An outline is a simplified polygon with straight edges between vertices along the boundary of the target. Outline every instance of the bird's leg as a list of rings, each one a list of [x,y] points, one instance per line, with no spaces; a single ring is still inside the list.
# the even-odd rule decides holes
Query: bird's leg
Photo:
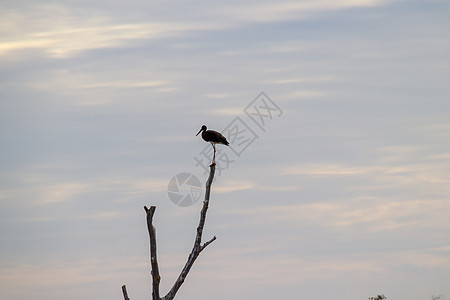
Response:
[[[215,165],[215,158],[216,150],[214,142],[213,145],[212,143],[214,151],[212,164]]]

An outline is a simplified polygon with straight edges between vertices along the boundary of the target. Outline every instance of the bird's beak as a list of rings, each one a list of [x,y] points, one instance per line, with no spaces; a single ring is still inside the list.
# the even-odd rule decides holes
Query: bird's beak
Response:
[[[201,128],[200,130],[196,135],[197,137],[199,133],[203,131],[202,130]]]

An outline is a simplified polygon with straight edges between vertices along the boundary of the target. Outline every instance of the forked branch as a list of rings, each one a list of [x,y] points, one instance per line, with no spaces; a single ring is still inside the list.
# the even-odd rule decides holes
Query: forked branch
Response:
[[[167,294],[167,295],[161,298],[159,290],[160,278],[157,258],[156,237],[156,230],[152,223],[154,214],[156,207],[152,205],[150,208],[144,207],[147,215],[147,223],[150,239],[150,252],[152,283],[152,300],[172,300],[181,286],[198,256],[204,249],[216,239],[215,236],[206,242],[202,244],[202,239],[203,229],[205,224],[207,211],[209,206],[210,191],[215,172],[215,165],[214,163],[210,165],[210,173],[206,185],[205,197],[200,215],[199,226],[198,224],[196,236],[192,250],[184,267],[171,289]]]

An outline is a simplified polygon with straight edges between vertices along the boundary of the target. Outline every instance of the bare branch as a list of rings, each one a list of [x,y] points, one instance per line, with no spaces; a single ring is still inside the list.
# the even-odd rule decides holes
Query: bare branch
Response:
[[[154,300],[160,300],[160,296],[159,287],[160,279],[158,263],[157,258],[156,235],[156,230],[152,223],[153,216],[156,208],[155,206],[151,206],[149,210],[146,206],[144,208],[146,212],[147,225],[150,239],[150,253],[151,263],[152,287],[153,285],[152,298]]]
[[[126,288],[126,285],[123,285],[122,287],[123,297],[124,295],[124,300],[130,300],[130,298],[128,296]]]

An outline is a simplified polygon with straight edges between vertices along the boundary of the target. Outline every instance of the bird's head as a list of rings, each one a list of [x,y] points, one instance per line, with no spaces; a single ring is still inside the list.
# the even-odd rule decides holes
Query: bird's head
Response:
[[[200,132],[208,130],[207,129],[206,124],[205,126],[204,124],[196,135],[196,137],[199,133],[200,135]]]

